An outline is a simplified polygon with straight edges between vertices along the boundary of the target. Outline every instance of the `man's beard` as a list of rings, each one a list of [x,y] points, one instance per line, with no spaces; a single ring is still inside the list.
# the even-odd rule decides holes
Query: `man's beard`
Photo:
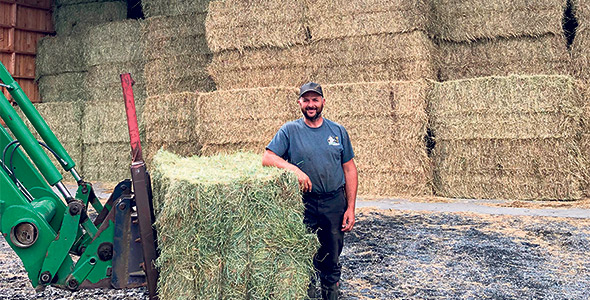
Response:
[[[320,106],[316,108],[316,114],[312,117],[308,115],[307,110],[302,108],[301,110],[305,118],[310,121],[315,121],[321,117],[321,114],[323,110],[323,106]]]

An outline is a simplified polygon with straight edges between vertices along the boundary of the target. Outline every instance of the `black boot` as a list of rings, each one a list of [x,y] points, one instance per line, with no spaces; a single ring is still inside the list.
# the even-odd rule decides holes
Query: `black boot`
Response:
[[[322,284],[321,290],[322,294],[322,299],[325,300],[337,300],[339,297],[339,288],[338,283],[337,283],[330,285],[326,285]]]

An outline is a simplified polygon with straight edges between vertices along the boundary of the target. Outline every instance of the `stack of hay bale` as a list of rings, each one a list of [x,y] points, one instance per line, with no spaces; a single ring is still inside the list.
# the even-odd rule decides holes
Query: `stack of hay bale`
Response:
[[[262,168],[260,155],[243,153],[230,156],[196,157],[182,158],[161,150],[154,159],[153,168],[154,206],[158,216],[156,225],[159,235],[160,255],[157,262],[160,268],[159,295],[160,299],[304,299],[313,268],[312,257],[318,246],[317,237],[309,232],[303,222],[303,207],[300,197],[297,178],[293,173],[273,168]]]
[[[573,43],[571,47],[572,58],[573,74],[578,81],[579,87],[582,93],[584,107],[582,122],[583,129],[581,137],[580,147],[583,154],[584,163],[590,164],[590,103],[587,102],[590,97],[590,16],[590,2],[585,0],[575,0],[573,3],[573,8],[578,25]],[[585,173],[585,192],[586,196],[590,196],[590,174]]]
[[[449,197],[502,199],[532,199],[571,200],[580,199],[582,170],[587,167],[580,165],[580,151],[578,141],[580,134],[581,99],[572,78],[567,76],[539,76],[487,77],[436,83],[430,98],[430,109],[431,127],[436,139],[434,151],[434,184],[437,195]]]
[[[431,194],[431,165],[424,144],[428,119],[426,112],[426,99],[432,85],[424,81],[404,81],[397,82],[362,83],[329,85],[324,87],[328,108],[325,114],[327,118],[336,120],[346,128],[351,138],[356,157],[355,161],[359,171],[359,195],[382,195],[411,196]]]
[[[170,1],[152,0],[142,2],[146,20],[145,32],[146,38],[145,56],[147,60],[144,71],[146,83],[147,100],[143,117],[145,121],[145,135],[148,146],[145,152],[149,159],[162,147],[170,151],[183,155],[193,155],[199,153],[201,146],[196,132],[198,117],[196,113],[198,96],[195,92],[205,92],[215,90],[215,85],[207,73],[207,67],[211,59],[211,52],[208,47],[205,36],[205,21],[209,0],[179,1]]]
[[[442,81],[483,76],[518,74],[569,74],[569,56],[562,26],[566,0],[523,1],[499,0],[490,1],[484,0],[450,1],[432,1],[433,13],[429,31],[435,37],[440,53],[438,65],[440,72],[438,79]]]

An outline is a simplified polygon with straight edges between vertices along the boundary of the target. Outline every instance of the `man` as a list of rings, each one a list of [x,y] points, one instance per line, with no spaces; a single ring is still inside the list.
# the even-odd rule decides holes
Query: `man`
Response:
[[[297,175],[302,192],[305,207],[304,222],[311,230],[316,231],[321,246],[314,258],[314,264],[319,273],[323,299],[338,299],[338,284],[341,273],[339,258],[342,250],[344,233],[352,230],[355,222],[355,204],[357,189],[357,170],[353,160],[354,154],[347,131],[340,125],[322,117],[322,112],[325,102],[321,86],[317,83],[309,82],[300,87],[298,103],[304,118],[289,122],[282,126],[267,147],[262,162],[263,166],[273,166],[290,170]],[[310,297],[315,297],[315,286],[310,286]]]

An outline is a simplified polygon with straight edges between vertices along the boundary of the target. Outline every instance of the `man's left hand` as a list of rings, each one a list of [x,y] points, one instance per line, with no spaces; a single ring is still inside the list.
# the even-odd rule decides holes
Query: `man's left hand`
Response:
[[[348,232],[352,230],[355,223],[355,215],[354,210],[350,209],[348,209],[344,214],[342,225],[342,229],[341,230],[345,232]]]

